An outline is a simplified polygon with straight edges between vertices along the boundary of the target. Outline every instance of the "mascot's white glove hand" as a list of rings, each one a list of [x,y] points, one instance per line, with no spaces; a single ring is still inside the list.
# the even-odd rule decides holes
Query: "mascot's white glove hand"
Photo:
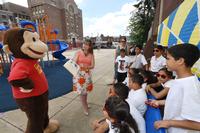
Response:
[[[26,93],[30,93],[32,90],[33,89],[27,90],[22,87],[19,87],[21,92]]]

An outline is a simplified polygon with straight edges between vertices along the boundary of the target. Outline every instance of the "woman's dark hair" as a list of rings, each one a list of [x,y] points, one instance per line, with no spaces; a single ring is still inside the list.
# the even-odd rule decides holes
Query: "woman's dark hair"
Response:
[[[180,44],[173,46],[172,47],[168,49],[168,53],[176,60],[179,60],[177,59],[183,58],[184,60],[185,66],[188,67],[192,67],[197,60],[198,60],[200,55],[200,51],[199,51],[198,47],[194,46],[195,45],[184,43],[186,44]]]
[[[140,70],[139,74],[142,75],[143,78],[148,80],[144,81],[145,83],[149,84],[156,83],[158,81],[156,77],[154,76],[152,72],[144,70]]]
[[[113,85],[113,88],[115,92],[117,95],[118,96],[123,100],[127,99],[129,93],[129,89],[125,84],[121,83],[117,83]]]
[[[130,127],[136,132],[134,133],[139,133],[137,124],[135,120],[133,118],[130,113],[130,108],[127,102],[116,96],[111,96],[106,100],[105,105],[104,107],[106,112],[107,112],[109,117],[113,118],[115,121],[116,122],[112,123],[112,127],[118,129],[118,133],[131,133]]]
[[[88,53],[93,54],[93,45],[91,40],[90,39],[86,39],[84,43],[89,45]]]
[[[158,71],[164,71],[167,75],[169,78],[173,78],[173,73],[172,72],[167,70],[167,68],[163,68]]]
[[[132,74],[131,81],[134,83],[139,83],[137,84],[142,85],[144,82],[144,78],[139,74],[134,74],[133,76]]]

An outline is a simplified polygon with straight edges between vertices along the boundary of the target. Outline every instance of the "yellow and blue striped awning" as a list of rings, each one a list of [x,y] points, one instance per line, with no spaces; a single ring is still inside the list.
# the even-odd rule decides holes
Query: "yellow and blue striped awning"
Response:
[[[190,43],[195,45],[199,47],[200,50],[200,30],[199,11],[200,11],[199,6],[199,0],[186,0],[170,14],[159,26],[158,31],[157,43],[161,45],[171,47],[169,46],[175,45],[181,43]]]
[[[188,43],[196,45],[200,50],[200,0],[184,0],[182,4],[177,7],[159,26],[158,31],[157,42],[160,46],[161,45],[168,47],[178,44],[183,43]],[[199,78],[200,76],[200,60],[198,60],[192,69],[193,73],[197,74]]]

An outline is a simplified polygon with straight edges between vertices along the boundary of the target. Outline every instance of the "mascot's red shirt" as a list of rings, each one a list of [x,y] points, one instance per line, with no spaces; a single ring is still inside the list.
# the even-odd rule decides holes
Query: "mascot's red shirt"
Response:
[[[11,69],[10,75],[9,75],[8,79],[9,81],[22,79],[26,78],[30,78],[33,82],[34,83],[34,87],[32,91],[29,93],[25,93],[21,92],[19,88],[17,87],[12,86],[12,89],[14,98],[18,99],[19,98],[25,98],[34,96],[38,96],[44,93],[48,90],[48,83],[46,79],[45,75],[42,70],[37,60],[25,59],[18,59],[16,58],[12,64]]]

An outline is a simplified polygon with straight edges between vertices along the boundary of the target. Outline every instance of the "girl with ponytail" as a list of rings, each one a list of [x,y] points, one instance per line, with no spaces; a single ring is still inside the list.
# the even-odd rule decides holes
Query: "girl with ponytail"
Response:
[[[138,131],[138,127],[135,120],[134,120],[130,114],[130,108],[128,104],[128,103],[116,96],[110,96],[106,101],[105,105],[103,109],[104,116],[106,117],[106,121],[109,129],[108,133],[139,133]],[[95,133],[106,133],[101,128],[97,128],[95,131]]]

